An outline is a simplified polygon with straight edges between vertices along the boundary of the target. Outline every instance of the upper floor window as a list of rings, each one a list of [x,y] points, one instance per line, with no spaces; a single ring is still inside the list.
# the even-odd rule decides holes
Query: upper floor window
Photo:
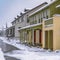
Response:
[[[10,29],[10,34],[12,34],[12,29]]]
[[[46,11],[46,18],[48,19],[50,16],[50,10],[48,8]]]
[[[21,22],[21,18],[20,17],[19,22]]]
[[[41,23],[43,19],[43,13],[41,13]]]
[[[29,18],[27,16],[27,23],[29,23]]]
[[[39,18],[39,24],[41,20]]]
[[[21,27],[18,27],[19,30]]]
[[[35,14],[34,19],[34,24],[38,23],[37,22],[37,18]]]
[[[29,23],[29,18],[27,14],[27,23]]]
[[[43,18],[45,18],[45,12],[43,10]]]
[[[38,16],[38,23],[40,23],[41,18],[40,20],[41,17],[39,13]]]
[[[34,24],[34,17],[31,17],[30,20],[30,25]]]
[[[24,20],[24,16],[21,17],[21,22],[25,21]]]
[[[41,23],[43,20],[43,18],[41,18]]]
[[[16,24],[16,21],[15,22]]]
[[[19,23],[19,18],[18,21]]]
[[[34,20],[36,20],[36,16],[34,16]]]

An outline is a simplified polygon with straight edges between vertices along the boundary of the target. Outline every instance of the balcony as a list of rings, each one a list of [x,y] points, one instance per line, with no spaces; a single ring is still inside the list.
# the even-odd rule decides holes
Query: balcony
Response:
[[[37,24],[37,20],[30,22],[30,25]]]
[[[44,22],[45,27],[51,27],[53,24],[53,18],[48,18],[50,19],[45,19]]]

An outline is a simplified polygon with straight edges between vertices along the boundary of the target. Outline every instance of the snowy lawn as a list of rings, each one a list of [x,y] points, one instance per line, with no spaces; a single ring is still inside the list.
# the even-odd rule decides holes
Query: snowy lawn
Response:
[[[4,55],[0,47],[0,60],[5,60]]]
[[[25,60],[60,60],[60,51],[59,53],[53,52],[44,51],[43,49],[35,48],[29,48],[30,49],[22,50],[17,50],[9,52],[5,54],[7,56],[14,57],[18,59]],[[35,49],[37,50],[35,51],[34,49]]]
[[[21,59],[21,60],[60,60],[60,51],[58,51],[56,52],[56,51],[50,51],[50,50],[46,50],[42,48],[37,48],[37,47],[29,47],[22,44],[18,44],[16,43],[17,42],[16,40],[7,41],[6,39],[1,37],[0,39],[2,39],[5,43],[15,46],[15,47],[19,48],[20,50],[15,50],[7,53],[5,53],[5,56],[15,57],[14,58]],[[19,41],[18,42],[19,42]]]

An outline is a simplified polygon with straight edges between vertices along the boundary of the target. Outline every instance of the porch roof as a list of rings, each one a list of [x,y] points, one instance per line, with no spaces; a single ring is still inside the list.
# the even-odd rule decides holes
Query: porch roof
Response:
[[[60,5],[57,5],[56,8],[60,8]]]
[[[23,27],[17,30],[19,30],[25,29],[37,26],[43,24],[41,23],[37,23],[39,24],[28,25],[30,26]]]

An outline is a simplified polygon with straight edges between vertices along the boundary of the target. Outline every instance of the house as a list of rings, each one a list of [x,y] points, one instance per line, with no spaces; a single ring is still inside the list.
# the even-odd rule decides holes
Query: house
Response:
[[[12,26],[8,28],[6,30],[6,37],[15,37],[15,26]]]
[[[45,2],[36,7],[30,10],[24,14],[25,18],[25,22],[26,20],[25,25],[26,26],[19,28],[21,29],[17,29],[20,31],[20,40],[24,40],[24,42],[26,42],[30,44],[32,44],[32,39],[33,35],[30,33],[32,33],[31,30],[30,25],[34,22],[30,23],[30,20],[29,15],[33,13],[34,12],[47,4],[47,2]],[[27,19],[26,17],[27,15]],[[33,21],[33,20],[32,19],[32,21]],[[27,29],[27,27],[28,27],[28,28]],[[32,35],[32,36],[31,37],[31,35]]]
[[[25,9],[25,12],[24,13],[20,13],[20,16],[17,15],[17,19],[16,17],[12,23],[12,26],[15,26],[15,36],[16,38],[20,38],[21,42],[25,42],[29,44],[36,45],[38,45],[43,48],[48,49],[55,50],[60,49],[60,45],[59,47],[60,41],[60,32],[59,34],[60,30],[60,22],[59,24],[60,20],[60,1],[58,0],[54,0],[56,1],[52,1],[52,2],[48,4],[45,2],[34,8],[30,10],[29,9]]]
[[[24,29],[20,29],[26,26],[30,25],[29,20],[29,16],[28,18],[29,14],[31,14],[32,13],[43,6],[47,4],[47,2],[44,2],[44,3],[40,5],[35,8],[30,10],[26,9],[25,8],[24,13],[20,13],[20,16],[17,15],[17,18],[14,19],[14,21],[12,21],[12,25],[15,26],[15,37],[20,39],[21,40],[25,42],[27,39],[27,35],[28,37],[27,32],[27,30],[26,29],[22,30]],[[18,30],[19,30],[19,31],[18,32]]]
[[[52,1],[52,2],[41,7],[38,9],[35,8],[35,9],[32,9],[35,10],[33,13],[30,13],[28,16],[29,17],[29,23],[30,23],[30,25],[20,28],[20,32],[21,30],[26,30],[27,31],[27,34],[25,34],[26,35],[26,37],[27,38],[26,41],[27,43],[29,43],[29,44],[33,44],[33,45],[40,45],[40,47],[42,47],[47,49],[57,50],[57,49],[60,49],[59,43],[60,44],[60,33],[59,32],[60,32],[60,23],[59,22],[60,22],[60,1],[58,0]],[[36,10],[35,9],[36,9]],[[21,32],[22,33],[22,32]],[[21,34],[22,35],[22,34]]]

